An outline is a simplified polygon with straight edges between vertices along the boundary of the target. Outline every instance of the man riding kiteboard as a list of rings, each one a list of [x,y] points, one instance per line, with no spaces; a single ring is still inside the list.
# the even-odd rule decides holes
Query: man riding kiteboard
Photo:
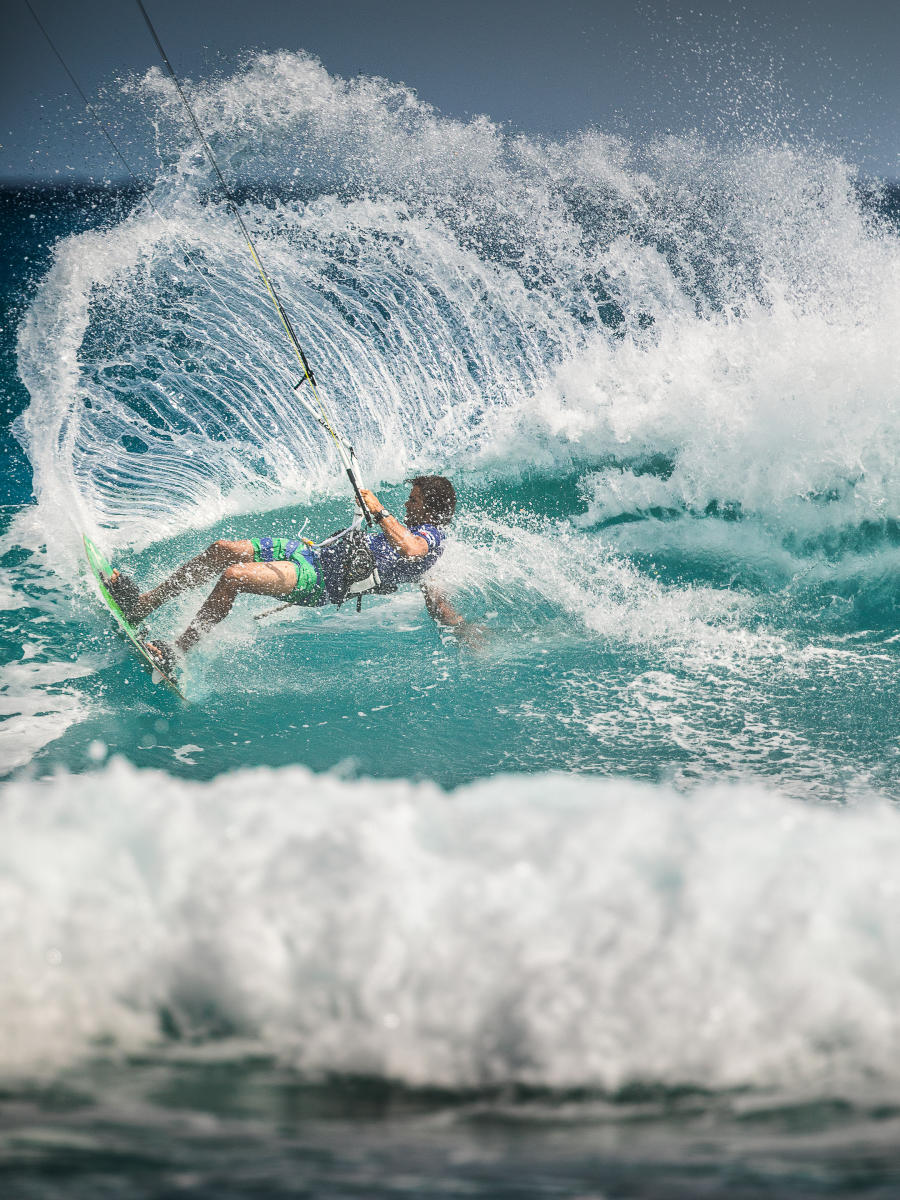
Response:
[[[467,624],[436,588],[420,580],[442,553],[446,527],[453,515],[457,498],[451,482],[442,476],[416,476],[406,506],[407,526],[389,514],[374,494],[361,486],[354,451],[335,421],[287,313],[201,127],[142,1],[136,1],[243,238],[302,372],[302,378],[292,386],[298,401],[329,436],[355,495],[356,513],[352,525],[315,546],[302,540],[264,537],[236,541],[218,540],[154,588],[143,593],[132,580],[116,569],[99,577],[128,626],[129,633],[164,602],[219,575],[218,582],[190,625],[172,646],[158,639],[152,643],[139,641],[139,649],[152,657],[165,677],[170,676],[177,656],[185,653],[230,611],[238,594],[243,592],[280,598],[290,604],[317,607],[327,603],[340,604],[350,596],[359,601],[363,594],[394,591],[399,584],[420,581],[431,617],[474,645],[481,641],[479,628]],[[382,530],[370,539],[361,526],[376,521]]]
[[[478,641],[478,631],[455,611],[438,588],[422,579],[443,552],[447,528],[457,506],[454,485],[443,476],[426,475],[414,477],[406,506],[406,525],[390,514],[371,491],[360,488],[360,498],[382,531],[361,545],[342,535],[315,546],[300,539],[264,537],[233,541],[219,539],[156,586],[143,594],[131,578],[114,569],[108,581],[108,589],[130,623],[137,626],[166,601],[219,575],[219,580],[189,626],[173,645],[158,639],[144,644],[163,672],[170,676],[177,661],[230,611],[238,594],[247,593],[279,598],[290,604],[311,607],[342,603],[351,595],[359,599],[362,594],[392,592],[402,583],[420,582],[430,617],[466,641]],[[353,581],[361,576],[358,561],[354,572],[353,555],[363,560],[361,584]]]

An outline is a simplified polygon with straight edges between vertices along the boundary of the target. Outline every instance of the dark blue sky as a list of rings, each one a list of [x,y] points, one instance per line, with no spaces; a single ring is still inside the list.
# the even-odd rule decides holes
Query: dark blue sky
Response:
[[[640,138],[667,131],[682,132],[694,127],[727,139],[762,129],[821,139],[869,172],[900,179],[900,7],[895,0],[793,0],[738,3],[699,0],[612,5],[599,0],[323,0],[145,0],[177,70],[188,77],[229,65],[250,49],[307,49],[337,75],[376,74],[408,84],[445,114],[461,117],[479,112],[523,130],[557,135],[591,125]],[[4,0],[0,182],[120,177],[124,172],[90,124],[73,125],[83,114],[81,103],[21,0]],[[158,64],[154,46],[135,5],[124,0],[31,0],[67,62],[89,95],[123,74]]]

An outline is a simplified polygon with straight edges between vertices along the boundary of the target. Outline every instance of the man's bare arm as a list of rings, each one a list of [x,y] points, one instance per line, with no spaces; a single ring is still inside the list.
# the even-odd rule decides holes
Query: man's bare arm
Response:
[[[473,650],[481,649],[485,643],[485,630],[482,626],[468,622],[456,611],[439,588],[432,584],[422,582],[420,586],[424,596],[427,610],[436,623],[451,630],[458,640],[465,643]]]
[[[404,557],[420,557],[429,553],[429,545],[426,539],[412,533],[405,525],[392,515],[387,514],[378,498],[368,489],[361,489],[360,493],[367,508],[373,517],[384,512],[384,517],[380,521],[381,530],[389,544]]]
[[[455,630],[461,630],[466,623],[463,617],[454,609],[441,590],[433,584],[423,582],[421,586],[427,610],[429,614],[436,623]]]

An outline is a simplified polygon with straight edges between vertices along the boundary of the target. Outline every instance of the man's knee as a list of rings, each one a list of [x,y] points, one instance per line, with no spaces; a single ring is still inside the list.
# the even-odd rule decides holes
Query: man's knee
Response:
[[[234,563],[226,568],[222,573],[221,578],[227,585],[235,589],[239,590],[247,580],[247,571],[245,565],[238,563]]]

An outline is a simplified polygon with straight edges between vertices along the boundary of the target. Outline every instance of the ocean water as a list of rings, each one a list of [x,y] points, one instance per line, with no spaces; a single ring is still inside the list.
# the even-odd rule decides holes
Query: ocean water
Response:
[[[593,130],[557,143],[444,119],[403,88],[379,79],[338,80],[302,53],[251,57],[235,74],[193,83],[198,113],[331,404],[355,444],[366,482],[397,512],[411,472],[451,475],[461,499],[452,542],[433,575],[486,637],[472,650],[432,624],[416,591],[365,600],[362,611],[285,611],[246,597],[186,665],[187,706],[153,686],[113,631],[86,578],[81,533],[148,584],[219,536],[326,534],[346,519],[349,501],[330,449],[293,401],[294,365],[242,241],[161,74],[130,83],[123,100],[157,130],[160,164],[151,189],[13,189],[0,197],[4,472],[0,535],[0,1192],[9,1197],[565,1196],[622,1198],[896,1195],[900,1186],[900,757],[896,693],[900,653],[900,195],[812,144],[618,140]],[[157,634],[179,633],[203,597],[193,592],[151,618]]]

